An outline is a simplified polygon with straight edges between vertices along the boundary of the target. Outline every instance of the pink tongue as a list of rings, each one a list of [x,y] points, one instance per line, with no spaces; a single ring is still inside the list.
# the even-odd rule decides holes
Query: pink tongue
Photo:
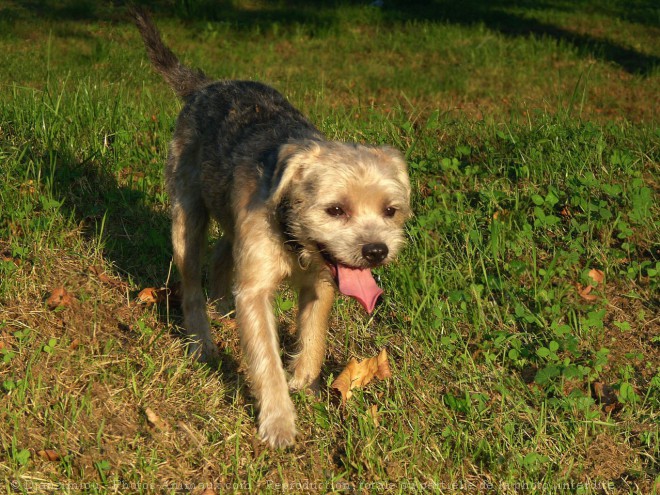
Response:
[[[379,297],[383,292],[376,283],[369,269],[359,269],[351,268],[340,264],[336,264],[339,290],[343,294],[357,299],[367,312],[371,314]]]

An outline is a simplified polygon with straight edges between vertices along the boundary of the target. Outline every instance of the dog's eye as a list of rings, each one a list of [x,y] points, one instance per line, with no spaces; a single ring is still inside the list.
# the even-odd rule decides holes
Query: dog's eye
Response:
[[[325,211],[329,216],[336,217],[344,216],[345,215],[345,211],[339,206],[335,205],[328,207]]]
[[[392,206],[385,208],[384,212],[384,216],[390,218],[394,216],[396,214],[397,210],[395,207],[390,207]]]

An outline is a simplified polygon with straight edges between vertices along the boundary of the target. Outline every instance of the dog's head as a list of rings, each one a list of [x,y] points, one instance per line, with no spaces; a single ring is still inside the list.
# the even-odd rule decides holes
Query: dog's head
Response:
[[[403,224],[410,215],[410,186],[405,162],[400,152],[388,147],[376,147],[334,142],[303,141],[285,145],[281,148],[274,176],[270,199],[272,206],[286,202],[288,208],[286,222],[288,233],[302,248],[303,262],[325,262],[339,283],[342,293],[342,277],[345,284],[361,284],[370,282],[363,277],[371,278],[369,270],[392,260],[404,243]]]

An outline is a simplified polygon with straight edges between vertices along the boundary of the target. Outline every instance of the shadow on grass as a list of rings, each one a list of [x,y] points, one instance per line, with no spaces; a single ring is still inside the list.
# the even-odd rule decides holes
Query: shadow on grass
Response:
[[[641,1],[615,9],[606,11],[596,2],[577,2],[571,5],[562,2],[523,0],[467,0],[458,3],[445,1],[426,2],[419,0],[412,2],[396,1],[388,18],[395,20],[423,20],[464,25],[472,25],[481,23],[488,28],[510,37],[546,37],[562,43],[572,45],[582,57],[593,58],[616,64],[629,73],[648,74],[660,64],[660,57],[644,54],[606,39],[585,34],[581,34],[513,12],[548,10],[572,13],[577,18],[585,11],[600,11],[612,18],[625,19],[632,22],[657,26],[660,10],[649,2]]]
[[[53,175],[54,195],[63,200],[63,213],[74,218],[81,227],[83,235],[90,241],[101,245],[104,258],[108,260],[138,288],[163,287],[168,279],[171,256],[169,215],[165,211],[159,212],[146,203],[146,193],[141,192],[139,187],[121,185],[113,173],[106,171],[94,157],[78,160],[66,152],[50,152],[57,154],[57,166]],[[239,365],[238,361],[228,353],[223,353],[222,360],[217,369],[226,385],[226,399],[231,402],[236,391],[242,394],[241,380],[237,380]],[[165,327],[172,321],[181,326],[183,320],[180,308],[170,303],[169,313],[163,304],[159,304],[159,320]],[[120,324],[118,330],[126,335],[125,325]],[[53,161],[53,157],[46,157],[45,161]]]
[[[642,53],[607,39],[587,34],[582,34],[528,17],[523,13],[540,11],[569,13],[578,18],[585,12],[597,12],[606,17],[652,26],[660,25],[660,9],[648,0],[633,2],[616,2],[603,5],[595,0],[587,0],[572,4],[556,1],[508,0],[465,0],[459,3],[447,0],[423,1],[384,0],[382,7],[371,6],[375,14],[366,17],[374,22],[401,23],[414,20],[470,26],[481,23],[489,29],[510,37],[546,37],[574,47],[580,56],[613,63],[630,73],[649,75],[660,62],[660,57]],[[313,31],[324,32],[339,23],[342,5],[370,6],[372,1],[313,1],[263,2],[258,8],[239,8],[230,0],[212,0],[159,2],[152,0],[134,2],[145,6],[157,16],[170,16],[186,21],[225,21],[240,29],[261,29],[267,31],[276,26],[287,27],[304,26]],[[107,2],[75,0],[33,0],[22,3],[22,7],[5,7],[0,13],[5,18],[23,18],[29,16],[57,20],[102,20],[126,23],[125,1]]]

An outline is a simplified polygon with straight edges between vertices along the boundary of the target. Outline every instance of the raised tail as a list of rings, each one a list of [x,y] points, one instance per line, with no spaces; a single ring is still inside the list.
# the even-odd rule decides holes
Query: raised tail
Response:
[[[175,55],[163,42],[159,33],[150,16],[145,10],[138,8],[132,8],[131,14],[144,42],[148,56],[153,65],[180,98],[185,100],[193,93],[211,81],[206,76],[201,70],[189,68],[183,65]]]

